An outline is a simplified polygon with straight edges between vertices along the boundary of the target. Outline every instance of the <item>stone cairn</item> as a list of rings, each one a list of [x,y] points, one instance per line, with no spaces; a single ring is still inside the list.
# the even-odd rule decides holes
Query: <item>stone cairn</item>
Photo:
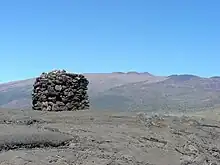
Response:
[[[33,86],[32,99],[32,106],[33,110],[50,111],[69,111],[82,110],[89,109],[89,98],[87,93],[89,81],[82,75],[80,74],[67,73],[65,70],[55,70],[48,73],[42,73],[36,80]]]

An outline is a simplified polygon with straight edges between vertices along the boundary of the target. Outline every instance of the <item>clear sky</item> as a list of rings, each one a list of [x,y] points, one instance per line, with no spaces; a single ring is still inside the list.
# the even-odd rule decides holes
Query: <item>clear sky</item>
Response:
[[[220,0],[107,0],[2,0],[0,3],[0,64],[0,81],[4,82],[14,80],[29,78],[37,76],[44,71],[49,71],[53,69],[65,69],[72,72],[103,72],[126,71],[143,71],[150,72],[157,75],[182,74],[182,73],[195,74],[202,76],[220,75]]]

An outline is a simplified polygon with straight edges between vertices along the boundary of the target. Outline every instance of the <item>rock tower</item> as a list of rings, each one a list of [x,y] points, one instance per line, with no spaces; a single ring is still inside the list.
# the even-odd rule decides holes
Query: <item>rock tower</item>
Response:
[[[87,93],[89,81],[81,74],[78,74],[68,73],[64,70],[55,70],[48,73],[42,73],[36,80],[33,86],[32,99],[32,107],[34,110],[49,111],[71,111],[89,109],[89,98]]]

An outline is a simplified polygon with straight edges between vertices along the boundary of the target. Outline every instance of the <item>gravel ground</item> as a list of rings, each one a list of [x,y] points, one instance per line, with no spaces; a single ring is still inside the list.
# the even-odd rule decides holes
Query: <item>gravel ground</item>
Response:
[[[2,110],[0,116],[0,165],[64,165],[159,165],[216,165],[220,164],[220,125],[219,121],[195,117],[163,115],[147,115],[143,113],[124,113],[102,112],[89,111],[69,112],[51,112]]]

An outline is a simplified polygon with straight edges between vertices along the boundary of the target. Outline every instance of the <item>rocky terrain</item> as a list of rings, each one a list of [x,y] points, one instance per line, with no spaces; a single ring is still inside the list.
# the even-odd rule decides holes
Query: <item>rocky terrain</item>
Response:
[[[69,111],[82,110],[89,109],[89,100],[87,92],[89,83],[87,79],[82,75],[81,74],[77,74],[69,73],[64,70],[54,70],[52,71],[47,73],[43,73],[38,77],[37,77],[35,82],[33,86],[34,88],[32,92],[32,110],[51,111]]]
[[[101,93],[115,87],[123,85],[129,83],[144,81],[148,81],[149,83],[154,82],[160,81],[166,79],[165,77],[155,76],[152,75],[148,73],[138,73],[134,72],[122,73],[118,72],[116,73],[88,73],[82,74],[89,80],[88,93],[89,94],[91,101],[91,107],[95,109],[102,109],[102,104],[96,104],[97,100],[95,98]],[[33,85],[35,81],[35,78],[31,79],[30,79],[5,83],[0,84],[0,107],[9,108],[30,108],[31,106],[31,94],[33,89]],[[119,102],[123,103],[123,100],[119,101]],[[103,108],[106,109],[106,107]]]
[[[194,75],[182,75],[160,76],[156,76],[146,72],[145,73],[131,72],[126,73],[120,72],[116,72],[112,73],[88,73],[82,74],[89,80],[88,91],[91,109],[95,110],[136,111],[145,111],[149,112],[152,111],[165,112],[170,111],[177,112],[175,111],[184,112],[195,111],[211,109],[220,107],[220,78],[216,76],[215,77],[205,78]],[[25,80],[0,84],[0,107],[7,108],[31,108],[31,94],[35,80],[36,79]]]
[[[9,110],[1,109],[0,122],[0,128],[1,132],[0,137],[0,165],[81,165],[155,165],[216,165],[220,164],[220,121],[214,119],[188,115],[170,115],[137,113],[119,112],[115,113],[107,111],[100,112],[94,111],[55,112]],[[212,116],[220,116],[217,113]]]

